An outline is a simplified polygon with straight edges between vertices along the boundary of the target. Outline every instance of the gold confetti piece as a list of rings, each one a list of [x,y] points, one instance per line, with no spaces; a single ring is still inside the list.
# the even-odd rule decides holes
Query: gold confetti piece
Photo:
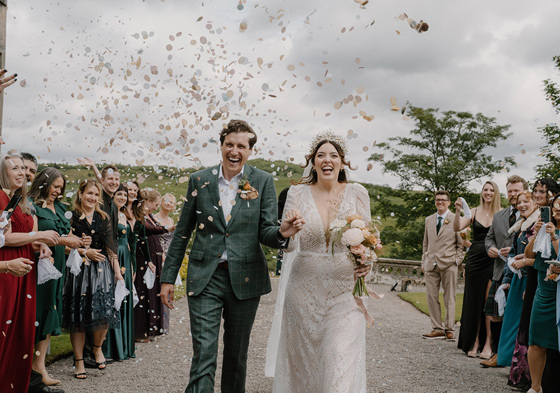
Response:
[[[391,106],[391,110],[394,111],[399,111],[400,109],[401,108],[396,105],[397,101],[397,99],[396,97],[392,97],[390,98]]]
[[[197,190],[195,190],[190,194],[194,197],[196,197],[198,193]]]
[[[239,27],[239,31],[241,32],[245,32],[247,29],[247,23],[245,22],[241,22]]]
[[[202,230],[205,226],[202,222],[199,226],[199,230],[200,228]]]
[[[203,16],[200,16],[197,20],[197,22],[201,21],[203,18]]]
[[[227,221],[231,220],[231,214],[228,214],[226,218],[226,222]]]
[[[369,171],[373,168],[373,164],[372,163],[368,163],[366,170]]]
[[[334,108],[337,110],[341,108],[342,106],[342,102],[338,101],[334,103]]]
[[[27,359],[29,356],[30,355],[26,354],[23,356],[23,359]]]
[[[526,150],[524,149],[522,149],[521,152],[521,154],[526,154]]]
[[[214,222],[212,221],[214,220],[212,216],[209,216],[208,219],[210,222]]]

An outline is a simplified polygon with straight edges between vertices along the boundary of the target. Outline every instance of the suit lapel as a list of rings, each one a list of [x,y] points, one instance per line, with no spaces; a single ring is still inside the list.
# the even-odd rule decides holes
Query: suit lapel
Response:
[[[242,199],[239,192],[237,192],[235,199],[235,204],[232,209],[231,214],[231,218],[227,223],[227,227],[229,227],[230,226],[241,207],[243,203],[247,202],[249,202]],[[244,169],[244,177],[246,174],[249,184],[253,184],[252,183],[253,178],[252,177],[253,171],[251,167],[245,164]]]
[[[223,211],[220,200],[218,181],[220,167],[219,165],[212,169],[213,172],[210,176],[210,180],[208,186],[210,195],[212,200],[213,206],[218,207],[217,213],[218,212],[219,217],[225,228],[226,224]]]
[[[435,214],[431,216],[430,217],[429,222],[428,227],[429,225],[430,237],[432,239],[434,239],[438,237],[436,225],[437,225],[437,215]]]

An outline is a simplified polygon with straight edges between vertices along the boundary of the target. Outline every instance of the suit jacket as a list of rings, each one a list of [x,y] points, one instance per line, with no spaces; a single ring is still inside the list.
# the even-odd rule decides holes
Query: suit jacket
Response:
[[[440,270],[444,270],[453,265],[459,265],[461,264],[465,254],[463,243],[460,233],[453,230],[454,213],[449,212],[442,224],[439,233],[437,233],[437,212],[425,219],[425,229],[423,245],[423,250],[422,265],[425,271],[432,271],[437,266]]]
[[[509,226],[509,217],[511,213],[511,209],[507,208],[495,213],[492,223],[485,239],[485,246],[487,251],[492,247],[499,249],[506,247],[511,247],[513,243],[514,233],[508,234]],[[496,281],[501,281],[505,262],[502,258],[498,257],[494,261],[493,275],[492,279]]]
[[[276,193],[272,176],[264,171],[245,165],[244,172],[251,186],[258,190],[259,196],[252,200],[243,200],[238,192],[228,223],[224,217],[220,202],[218,182],[219,166],[212,167],[194,173],[190,176],[186,197],[174,235],[169,248],[160,281],[164,283],[174,283],[184,257],[192,232],[196,228],[196,234],[189,257],[187,277],[187,295],[196,297],[205,288],[217,267],[223,253],[227,248],[228,270],[233,290],[237,298],[243,300],[259,296],[271,292],[271,287],[266,258],[260,244],[279,249],[281,245],[278,237]]]

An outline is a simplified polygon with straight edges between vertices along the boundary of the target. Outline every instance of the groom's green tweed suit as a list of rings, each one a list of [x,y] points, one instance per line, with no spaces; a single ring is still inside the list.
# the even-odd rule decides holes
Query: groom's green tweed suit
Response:
[[[192,365],[188,392],[213,391],[216,355],[210,352],[217,351],[217,344],[221,314],[216,312],[216,306],[213,302],[214,289],[223,285],[219,280],[230,281],[235,302],[243,304],[238,316],[231,316],[226,308],[227,298],[224,304],[224,318],[227,324],[226,313],[236,326],[232,330],[249,332],[242,344],[227,344],[236,339],[224,336],[224,358],[222,376],[222,391],[244,391],[248,339],[254,318],[248,317],[245,325],[244,313],[255,314],[260,296],[271,291],[267,262],[260,243],[277,249],[281,246],[278,236],[276,193],[272,176],[264,171],[245,165],[244,174],[251,186],[258,190],[259,196],[251,201],[243,200],[238,192],[228,221],[222,212],[218,185],[219,165],[192,174],[189,180],[187,194],[167,256],[161,278],[161,283],[174,283],[184,257],[192,232],[196,229],[196,234],[189,257],[187,280],[187,292],[191,317],[191,327],[195,352]],[[235,387],[224,386],[224,375],[230,375],[232,379],[238,374],[243,376],[242,381],[231,382]],[[217,268],[222,255],[227,248],[228,271]],[[240,346],[240,354],[225,353],[235,346]],[[225,359],[240,359],[237,367]],[[202,295],[206,296],[208,291],[210,300],[198,301]]]
[[[232,286],[236,296],[242,300],[259,296],[271,292],[271,287],[265,255],[259,243],[275,248],[280,248],[277,220],[277,199],[272,176],[263,171],[245,164],[244,172],[251,186],[258,190],[259,195],[256,199],[245,201],[238,194],[231,212],[231,218],[227,224],[221,208],[218,186],[219,165],[191,174],[186,197],[166,259],[161,278],[162,283],[174,283],[183,260],[192,231],[196,228],[196,234],[189,258],[187,280],[187,292],[189,296],[197,296],[205,287],[216,269],[222,253],[227,249],[229,272]]]

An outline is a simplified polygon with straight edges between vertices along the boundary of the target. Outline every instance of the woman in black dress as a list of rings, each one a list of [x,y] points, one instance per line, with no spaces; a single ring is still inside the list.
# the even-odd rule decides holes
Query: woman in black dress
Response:
[[[458,348],[463,350],[470,357],[476,357],[480,349],[481,351],[479,356],[484,359],[489,359],[492,355],[492,351],[490,327],[490,317],[484,315],[484,308],[489,284],[492,276],[494,260],[487,255],[484,240],[491,225],[494,214],[501,209],[499,188],[494,182],[489,181],[484,184],[480,197],[480,203],[478,207],[472,209],[472,217],[461,217],[460,214],[455,214],[454,231],[460,231],[472,224],[472,244],[467,254],[467,259],[465,263],[465,284],[460,332],[458,342]],[[462,202],[460,198],[454,203],[458,213],[462,210]]]
[[[114,239],[110,218],[99,207],[102,190],[100,184],[94,180],[85,180],[80,183],[74,204],[74,209],[71,221],[72,231],[77,237],[91,236],[91,245],[86,248],[78,248],[78,252],[83,258],[83,263],[80,268],[80,273],[76,276],[70,272],[70,268],[66,268],[66,278],[63,295],[63,307],[62,326],[70,329],[70,337],[74,352],[75,372],[75,377],[84,380],[86,376],[83,359],[83,351],[86,331],[93,331],[93,351],[97,367],[101,370],[106,369],[106,362],[101,348],[109,327],[119,324],[119,315],[114,307],[114,295],[116,282],[123,279],[117,257],[117,249]]]

